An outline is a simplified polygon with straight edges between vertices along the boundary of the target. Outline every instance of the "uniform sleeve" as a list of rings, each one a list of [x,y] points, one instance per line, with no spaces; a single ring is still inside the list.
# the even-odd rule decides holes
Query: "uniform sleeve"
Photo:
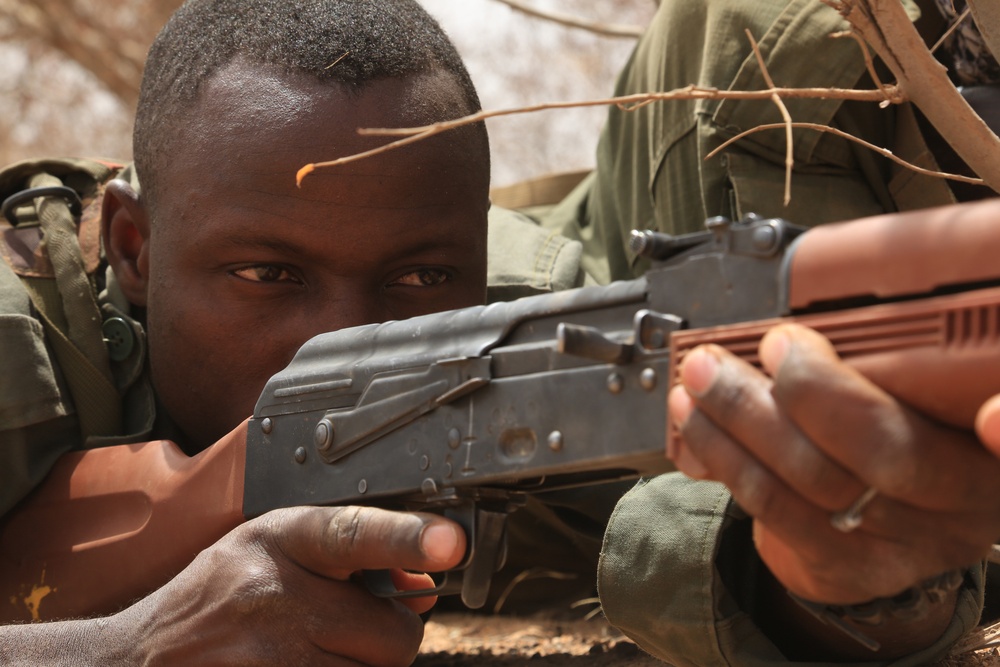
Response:
[[[748,571],[752,565],[738,554],[753,552],[748,531],[729,531],[746,520],[722,484],[693,480],[675,472],[639,482],[618,504],[608,524],[598,570],[598,586],[605,617],[649,653],[676,666],[786,667],[793,665],[763,633],[744,609],[752,609],[756,598],[752,585],[741,586],[739,601],[723,582],[718,563],[727,562]],[[943,657],[954,642],[977,624],[983,599],[983,570],[974,567],[962,589],[954,618],[944,635],[930,648],[892,663],[851,663],[899,667],[931,663]]]
[[[581,265],[581,244],[563,237],[556,231],[542,227],[529,217],[515,210],[493,206],[488,214],[487,285],[489,302],[507,301],[522,297],[559,291],[581,286],[587,281]]]

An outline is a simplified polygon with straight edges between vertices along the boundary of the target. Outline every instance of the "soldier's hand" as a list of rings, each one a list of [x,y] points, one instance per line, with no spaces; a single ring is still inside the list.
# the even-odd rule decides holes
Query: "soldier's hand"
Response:
[[[413,589],[431,584],[429,576],[402,573],[402,569],[423,572],[441,571],[457,565],[465,551],[465,536],[458,524],[430,515],[396,513],[370,508],[299,508],[273,511],[239,527],[197,557],[194,562],[166,586],[117,615],[115,626],[137,629],[132,648],[146,663],[179,664],[409,665],[417,653],[424,629],[418,614],[432,607],[434,598],[419,598],[403,601],[376,598],[350,576],[361,569],[400,568],[393,578],[400,587]]]
[[[680,425],[684,443],[672,455],[680,470],[694,477],[719,480],[728,486],[737,502],[754,518],[754,543],[766,564],[784,586],[804,598],[822,603],[851,604],[893,595],[948,570],[971,565],[983,557],[1000,532],[1000,458],[1000,398],[983,407],[978,424],[983,443],[972,434],[941,426],[905,407],[842,362],[826,339],[805,327],[786,325],[769,332],[759,349],[766,375],[717,347],[702,347],[689,354],[681,370],[684,388],[676,387],[670,396],[671,417]],[[867,494],[872,498],[859,511],[860,525],[844,533],[830,521]]]

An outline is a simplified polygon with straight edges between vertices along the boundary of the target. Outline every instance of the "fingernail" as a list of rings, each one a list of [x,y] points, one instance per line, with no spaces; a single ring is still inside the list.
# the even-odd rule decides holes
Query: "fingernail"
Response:
[[[791,345],[791,341],[787,333],[779,329],[773,329],[764,336],[759,347],[759,354],[761,362],[764,368],[770,375],[774,376],[777,372],[781,364],[789,352]]]
[[[709,471],[691,452],[679,434],[670,429],[667,439],[666,457],[674,463],[678,470],[691,477],[700,479],[706,477]],[[695,408],[694,403],[684,387],[674,387],[668,396],[669,413],[672,424],[678,431],[682,429]]]
[[[668,395],[668,411],[669,417],[666,450],[666,457],[673,462],[677,455],[677,447],[678,433],[683,427],[694,408],[693,403],[683,386],[674,386]]]
[[[432,523],[424,528],[420,541],[421,550],[428,558],[434,561],[443,562],[450,560],[458,546],[458,537],[455,527],[450,523]]]
[[[701,397],[710,389],[718,373],[719,362],[715,355],[703,348],[696,348],[685,357],[680,370],[681,379],[686,390],[695,397]]]
[[[668,395],[668,409],[670,421],[679,428],[683,428],[694,408],[694,404],[685,387],[681,386],[674,386]]]
[[[1000,455],[1000,396],[994,396],[985,402],[980,408],[975,419],[975,430],[980,440],[995,456]]]

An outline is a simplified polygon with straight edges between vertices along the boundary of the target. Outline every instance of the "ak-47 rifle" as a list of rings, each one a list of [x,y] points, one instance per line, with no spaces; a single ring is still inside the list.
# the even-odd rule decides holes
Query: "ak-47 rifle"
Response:
[[[503,552],[505,518],[528,492],[663,472],[667,437],[666,396],[680,357],[699,343],[716,342],[755,361],[757,342],[779,317],[791,317],[826,334],[842,356],[907,403],[942,420],[968,427],[981,401],[1000,389],[1000,366],[1000,288],[969,289],[1000,278],[1000,268],[988,248],[1000,248],[1000,224],[985,225],[983,230],[924,225],[901,226],[890,218],[806,231],[782,220],[751,217],[735,223],[722,218],[709,219],[706,232],[676,237],[646,231],[632,235],[632,251],[653,260],[653,268],[636,280],[324,334],[306,343],[289,366],[267,383],[248,428],[244,512],[250,517],[278,507],[306,504],[373,504],[442,511],[463,524],[470,541],[466,561],[433,591],[439,594],[460,593],[466,606],[481,607]],[[956,240],[965,257],[941,251],[944,239]],[[969,248],[971,238],[985,239],[987,230],[997,242]],[[374,584],[379,593],[394,594],[387,578]]]
[[[133,536],[144,529],[167,534],[160,547],[181,556],[151,565],[149,560],[129,559],[116,565],[110,579],[100,573],[111,569],[100,549],[114,542],[115,534],[87,535],[85,543],[46,542],[45,553],[34,554],[57,593],[50,594],[48,614],[80,613],[79,599],[90,614],[144,592],[138,587],[109,596],[108,587],[120,589],[130,560],[160,573],[147,589],[165,581],[200,549],[244,518],[273,509],[304,504],[363,504],[441,512],[457,520],[468,531],[465,562],[439,582],[436,594],[460,593],[466,606],[482,606],[491,576],[503,559],[505,520],[528,493],[658,473],[667,469],[664,448],[669,435],[666,396],[682,355],[700,343],[715,342],[755,363],[758,339],[779,321],[795,320],[819,330],[831,340],[842,357],[900,400],[942,422],[969,429],[977,409],[988,397],[1000,393],[1000,203],[922,212],[908,217],[885,216],[805,230],[778,219],[748,218],[737,223],[716,217],[707,222],[707,231],[673,238],[654,232],[635,232],[631,250],[653,261],[641,279],[326,333],[306,342],[287,368],[270,379],[246,428],[245,469],[241,441],[184,460],[163,442],[156,457],[167,461],[172,480],[164,490],[118,496],[100,510],[118,518],[121,533]],[[11,589],[38,579],[30,553],[32,542],[20,540],[45,513],[66,507],[66,495],[34,500],[16,513],[3,530],[2,578]],[[217,518],[190,518],[186,528],[213,525],[179,545],[177,532],[156,523],[158,507],[177,495]],[[54,471],[59,488],[96,474],[85,460],[62,464]],[[399,595],[386,577],[372,575],[368,585],[379,595]],[[88,576],[71,576],[87,563],[86,552],[93,549]],[[222,470],[222,481],[204,471]]]

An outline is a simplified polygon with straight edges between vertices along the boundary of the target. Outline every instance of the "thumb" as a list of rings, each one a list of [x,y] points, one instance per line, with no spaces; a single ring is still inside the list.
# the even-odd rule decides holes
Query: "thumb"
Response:
[[[353,572],[364,569],[401,569],[425,572],[446,570],[458,564],[465,553],[465,534],[458,524],[437,515],[395,512],[375,508],[351,507],[300,507],[276,510],[261,517],[264,542],[271,545],[284,557],[312,573],[336,579],[347,579]]]

